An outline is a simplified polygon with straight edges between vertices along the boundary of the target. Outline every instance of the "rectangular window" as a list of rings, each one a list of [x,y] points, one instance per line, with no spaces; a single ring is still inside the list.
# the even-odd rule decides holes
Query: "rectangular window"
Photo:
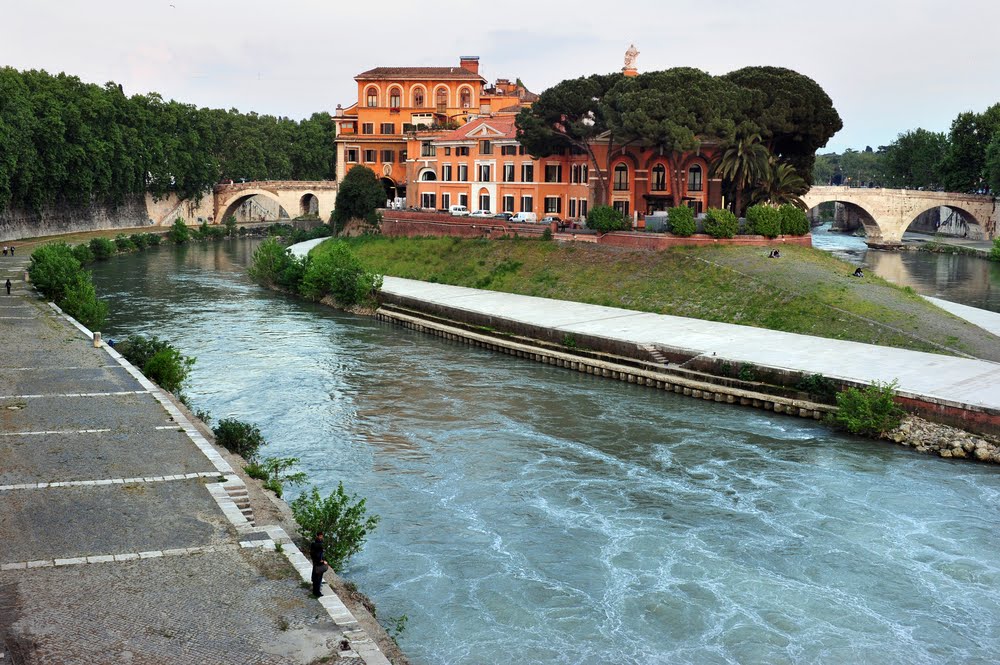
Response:
[[[377,150],[371,149],[366,149],[364,152],[364,161],[368,163],[372,163],[376,162],[377,158]]]
[[[446,147],[445,146],[444,151],[445,156],[450,156],[451,154],[451,149],[450,147]]]
[[[436,150],[432,143],[428,141],[421,143],[421,157],[435,156]]]
[[[525,148],[524,147],[519,145],[518,148],[518,154],[522,156],[526,154]]]
[[[452,181],[452,164],[442,164],[441,179],[443,181]]]
[[[491,198],[489,194],[481,194],[479,198],[479,210],[486,211],[491,211]]]
[[[358,162],[358,149],[354,148],[349,148],[345,150],[345,158],[347,162]]]
[[[585,199],[581,199],[579,203],[579,216],[584,219],[586,219],[588,210],[588,201]]]
[[[459,146],[461,147],[456,147],[455,152],[456,156],[469,156],[470,152],[468,146]]]
[[[570,199],[568,203],[568,214],[570,218],[576,218],[576,213],[577,199]]]
[[[687,203],[689,207],[691,207],[694,211],[695,215],[698,215],[702,213],[702,202],[699,200],[689,200]]]
[[[587,164],[581,164],[581,178],[580,182],[587,185],[589,178],[589,168]]]
[[[478,178],[477,178],[479,182],[491,182],[491,166],[487,164],[479,164],[478,167]]]
[[[614,182],[613,188],[617,191],[626,191],[629,189],[628,178],[628,171],[626,166],[619,164],[614,168],[613,184]]]
[[[374,123],[362,123],[362,134],[374,134]]]
[[[398,89],[394,89],[390,91],[389,102],[389,106],[393,109],[399,110],[401,104],[401,100],[400,93]]]
[[[662,165],[658,165],[653,168],[651,173],[652,177],[651,180],[651,191],[666,191],[666,173],[665,169]]]
[[[381,161],[384,163],[392,163],[394,159],[395,154],[395,150],[387,150],[383,149],[381,152]]]
[[[626,219],[627,222],[630,214],[630,206],[628,201],[614,201],[613,204],[613,208],[621,213]]]
[[[561,213],[561,197],[555,196],[545,196],[545,213]]]
[[[554,183],[561,182],[562,174],[562,170],[561,165],[557,165],[545,164],[545,182],[550,183]]]
[[[514,212],[515,197],[512,195],[504,195],[503,198],[503,212]]]
[[[459,205],[465,206],[467,209],[468,205],[468,194],[464,193],[460,193],[462,194],[459,194]]]
[[[517,145],[502,145],[500,151],[501,149],[501,155],[506,156],[512,156],[517,154]]]
[[[380,128],[381,134],[395,134],[395,123],[382,123]]]
[[[694,167],[689,170],[688,176],[688,192],[702,191],[702,171],[700,167]]]
[[[465,164],[458,164],[458,181],[463,182],[468,182],[468,166]]]
[[[400,150],[399,153],[399,162],[404,164],[407,160],[407,151],[405,150]]]
[[[449,210],[450,206],[450,193],[442,193],[441,198],[441,205],[443,210]]]
[[[533,212],[533,200],[532,196],[521,196],[521,212]]]
[[[490,155],[493,153],[492,149],[492,145],[491,141],[487,140],[482,140],[479,142],[480,154],[483,155]]]
[[[503,182],[514,182],[515,174],[515,169],[514,164],[504,164],[503,169]]]
[[[425,193],[427,192],[421,194],[421,207],[423,208],[436,209],[436,193]]]
[[[534,174],[533,164],[529,163],[524,163],[526,164],[522,164],[521,171],[521,181],[527,183],[534,182]]]

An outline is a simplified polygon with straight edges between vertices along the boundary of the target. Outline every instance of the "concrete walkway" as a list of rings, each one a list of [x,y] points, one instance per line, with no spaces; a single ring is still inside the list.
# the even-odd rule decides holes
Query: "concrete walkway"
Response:
[[[985,330],[995,335],[1000,336],[1000,313],[994,312],[960,304],[938,298],[928,296],[924,296],[924,298],[939,307],[959,317],[964,319]]]
[[[39,299],[22,279],[26,256],[0,262],[0,282],[10,277],[15,286],[11,296],[0,290],[0,335],[4,343],[0,359],[0,664],[73,663],[310,663],[317,660],[384,665],[388,662],[337,596],[330,590],[319,600],[309,597],[310,564],[279,526],[254,526],[247,508],[240,509],[247,491],[243,480],[164,392],[152,384],[111,349],[93,347],[87,330]]]
[[[436,284],[386,276],[382,291],[446,306],[557,330],[567,334],[594,335],[640,345],[656,345],[687,349],[693,353],[714,356],[737,364],[744,362],[826,376],[861,383],[898,380],[900,393],[905,396],[928,397],[945,404],[962,407],[966,405],[1000,410],[1000,364],[846,341],[842,341],[709,321],[639,312],[615,308]]]

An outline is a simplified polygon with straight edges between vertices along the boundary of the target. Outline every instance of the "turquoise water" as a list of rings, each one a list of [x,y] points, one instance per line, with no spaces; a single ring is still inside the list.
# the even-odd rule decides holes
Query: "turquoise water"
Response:
[[[997,468],[916,455],[904,449],[843,436],[811,422],[676,396],[491,353],[285,298],[251,285],[242,273],[252,242],[229,241],[217,246],[166,248],[97,265],[94,278],[115,312],[105,337],[137,332],[161,334],[198,359],[188,392],[196,408],[258,423],[270,443],[266,454],[298,456],[311,481],[327,492],[339,482],[366,499],[383,521],[344,573],[375,599],[381,618],[409,617],[399,641],[416,665],[506,663],[996,663],[1000,658],[1000,575],[997,505],[1000,489]]]

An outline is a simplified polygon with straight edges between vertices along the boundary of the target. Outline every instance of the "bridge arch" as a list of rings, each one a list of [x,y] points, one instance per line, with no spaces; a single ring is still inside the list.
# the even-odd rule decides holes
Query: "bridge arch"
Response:
[[[803,199],[808,207],[807,213],[821,205],[827,203],[835,203],[843,205],[847,219],[847,229],[862,228],[868,238],[876,239],[882,237],[883,231],[871,211],[858,203],[847,200],[842,200],[835,197],[831,198],[823,197],[816,200],[810,199]]]
[[[944,205],[938,202],[930,202],[925,205],[916,206],[911,214],[912,218],[907,224],[904,231],[908,230],[923,215],[930,211],[942,208],[947,208],[957,213],[966,226],[967,233],[971,238],[978,239],[988,238],[988,219],[981,219],[970,209],[954,202]]]
[[[299,199],[299,217],[310,216],[319,216],[319,200],[315,193],[310,192],[306,192]]]
[[[216,223],[223,223],[230,215],[235,216],[236,211],[247,202],[259,196],[276,205],[278,212],[278,218],[288,218],[289,216],[278,196],[271,192],[263,189],[245,189],[234,194],[223,202],[217,209],[220,213],[215,216]],[[267,221],[263,219],[255,220],[251,219],[246,221]]]

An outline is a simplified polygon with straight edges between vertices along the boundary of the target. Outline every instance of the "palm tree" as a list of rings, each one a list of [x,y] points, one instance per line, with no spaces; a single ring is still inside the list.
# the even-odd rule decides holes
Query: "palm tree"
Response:
[[[771,154],[763,143],[759,132],[738,136],[723,150],[715,167],[716,175],[728,182],[731,187],[735,189],[735,213],[742,216],[744,189],[755,186],[764,180],[767,174]]]
[[[773,156],[768,165],[767,173],[751,196],[751,203],[768,203],[777,207],[788,202],[805,211],[806,207],[800,196],[810,189],[808,184],[797,172],[792,165],[786,162],[778,162]]]

